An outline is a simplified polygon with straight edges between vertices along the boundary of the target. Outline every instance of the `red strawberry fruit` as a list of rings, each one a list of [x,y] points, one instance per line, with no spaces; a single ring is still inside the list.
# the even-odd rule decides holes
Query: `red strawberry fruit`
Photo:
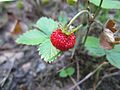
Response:
[[[63,33],[61,29],[58,29],[52,33],[50,37],[50,39],[53,45],[54,46],[58,49],[62,51],[66,51],[71,48],[73,48],[76,40],[76,38],[74,34],[74,33],[69,34],[71,35],[65,35],[67,34]]]

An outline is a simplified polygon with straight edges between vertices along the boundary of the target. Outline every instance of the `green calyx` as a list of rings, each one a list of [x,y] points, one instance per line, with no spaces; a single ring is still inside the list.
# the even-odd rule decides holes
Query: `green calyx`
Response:
[[[69,36],[70,35],[76,31],[79,30],[80,27],[81,29],[82,25],[81,23],[80,25],[74,28],[73,26],[67,27],[62,28],[62,32]]]
[[[70,32],[72,31],[68,29],[70,28],[62,28],[62,32],[67,35],[69,36],[72,32]]]
[[[70,34],[75,32],[76,31],[80,28],[81,28],[82,24],[78,25],[80,26],[75,27],[75,28],[70,25],[82,14],[85,13],[89,14],[87,15],[90,16],[90,14],[88,10],[83,10],[81,11],[74,16],[67,25],[63,27],[63,25],[61,29],[63,30],[61,31],[67,35],[71,35]]]

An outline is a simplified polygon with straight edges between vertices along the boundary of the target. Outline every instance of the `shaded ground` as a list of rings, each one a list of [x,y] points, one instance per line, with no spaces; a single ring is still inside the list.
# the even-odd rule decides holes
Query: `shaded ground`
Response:
[[[29,25],[43,15],[46,16],[53,17],[51,18],[57,19],[56,15],[57,16],[60,12],[60,11],[64,11],[69,14],[68,15],[70,19],[78,10],[79,6],[77,6],[73,7],[68,5],[64,2],[58,1],[56,0],[47,5],[41,5],[39,9],[38,8],[38,7],[34,5],[31,1],[27,0],[23,0],[25,5],[24,9],[20,9],[16,8],[16,2],[12,3],[12,4],[7,6],[7,8],[5,12],[1,12],[1,22],[4,17],[3,22],[6,18],[6,22],[0,23],[1,27],[0,28],[0,87],[1,85],[0,90],[67,90],[72,86],[74,85],[70,78],[60,78],[58,74],[61,69],[65,67],[72,66],[76,67],[76,72],[73,76],[76,82],[77,82],[84,78],[87,74],[91,72],[102,62],[103,58],[95,58],[90,56],[83,52],[78,48],[78,49],[75,54],[73,59],[69,58],[71,57],[71,51],[67,52],[60,57],[59,59],[54,62],[50,64],[46,63],[42,60],[40,58],[37,51],[37,47],[31,46],[19,45],[15,43],[15,39],[19,36],[11,34],[11,28],[12,24],[14,27],[14,22],[19,19],[23,23],[22,26],[24,30],[27,30]],[[79,86],[82,90],[120,90],[120,71],[113,67],[109,65],[105,66],[101,70]],[[9,16],[4,16],[7,14]],[[2,5],[1,7],[4,9]],[[97,89],[94,88],[97,87]]]

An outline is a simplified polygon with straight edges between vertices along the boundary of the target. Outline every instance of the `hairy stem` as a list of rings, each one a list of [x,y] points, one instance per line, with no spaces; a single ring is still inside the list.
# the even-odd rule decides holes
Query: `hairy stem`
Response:
[[[83,43],[83,45],[84,45],[87,39],[88,34],[90,30],[90,28],[93,22],[90,22],[86,33],[85,36]],[[99,6],[96,11],[92,21],[94,21],[94,20],[98,14],[101,8],[101,6],[103,2],[103,0],[101,0]]]
[[[89,15],[91,14],[87,11],[89,10],[83,10],[78,13],[71,19],[66,28],[69,28],[70,26],[81,14],[86,13]]]
[[[86,0],[86,6],[85,4],[86,8],[87,10],[89,5],[89,0]]]
[[[94,16],[94,20],[95,19],[97,15],[98,15],[102,5],[103,1],[104,0],[101,0],[99,6],[96,11]]]
[[[84,42],[83,40],[83,44],[84,46],[87,39],[88,34],[90,30],[90,28],[92,24],[89,24],[88,28],[87,26],[87,31],[85,35]]]

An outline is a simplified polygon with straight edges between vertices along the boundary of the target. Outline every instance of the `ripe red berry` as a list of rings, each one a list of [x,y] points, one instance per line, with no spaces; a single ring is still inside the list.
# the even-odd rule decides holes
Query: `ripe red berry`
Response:
[[[74,34],[74,33],[69,34],[71,35],[65,35],[67,34],[63,33],[61,29],[58,29],[52,33],[50,37],[50,39],[53,45],[54,46],[58,49],[62,51],[66,51],[71,48],[73,48],[74,44],[75,44],[76,38]]]

